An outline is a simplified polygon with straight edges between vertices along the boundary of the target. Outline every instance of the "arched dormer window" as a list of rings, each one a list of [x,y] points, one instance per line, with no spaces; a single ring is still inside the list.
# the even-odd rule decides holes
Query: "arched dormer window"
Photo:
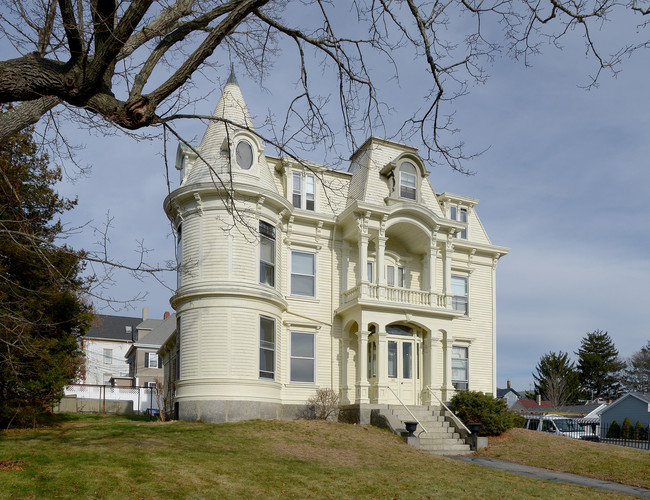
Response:
[[[399,194],[400,198],[412,200],[417,200],[417,191],[418,179],[416,167],[411,162],[405,161],[399,166]]]
[[[387,164],[380,170],[380,174],[386,179],[389,195],[385,200],[387,204],[402,202],[416,202],[421,201],[422,193],[421,194],[422,183],[425,182],[429,173],[425,168],[420,158],[413,153],[404,153]]]

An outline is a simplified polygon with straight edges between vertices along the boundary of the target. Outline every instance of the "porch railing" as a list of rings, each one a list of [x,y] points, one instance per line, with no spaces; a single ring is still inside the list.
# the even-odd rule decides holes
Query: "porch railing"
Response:
[[[390,386],[387,387],[390,391],[411,416],[420,426],[425,433],[429,432],[426,429],[417,418],[411,411],[401,400]]]
[[[426,388],[430,393],[445,409],[451,415],[455,422],[461,426],[468,434],[471,434],[471,432],[459,418],[449,409],[445,403],[441,401],[431,388],[427,385]]]
[[[370,283],[363,283],[341,293],[341,301],[343,305],[357,299],[366,299],[416,305],[431,306],[441,308],[447,308],[447,298],[443,295],[427,291],[410,289]]]

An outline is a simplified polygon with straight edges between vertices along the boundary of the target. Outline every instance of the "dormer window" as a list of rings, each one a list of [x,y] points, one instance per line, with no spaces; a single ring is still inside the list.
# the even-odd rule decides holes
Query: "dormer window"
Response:
[[[412,163],[408,162],[401,163],[399,174],[399,180],[400,198],[412,200],[417,200],[417,169]]]
[[[312,211],[315,209],[315,178],[313,174],[304,174],[301,172],[293,172],[292,179],[292,203],[294,207]]]
[[[253,149],[251,145],[248,141],[244,140],[240,140],[237,144],[236,149],[236,162],[239,167],[243,170],[248,170],[252,167],[253,163]]]
[[[468,219],[468,212],[466,208],[460,208],[454,205],[450,205],[450,219],[465,223],[467,223]],[[458,233],[456,233],[456,237],[463,239],[467,239],[467,226]]]

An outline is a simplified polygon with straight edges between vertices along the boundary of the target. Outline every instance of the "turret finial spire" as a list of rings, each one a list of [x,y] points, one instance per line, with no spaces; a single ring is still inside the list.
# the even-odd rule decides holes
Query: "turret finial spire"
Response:
[[[226,83],[227,84],[234,84],[238,86],[238,82],[234,72],[234,63],[231,62],[231,69],[229,77]]]

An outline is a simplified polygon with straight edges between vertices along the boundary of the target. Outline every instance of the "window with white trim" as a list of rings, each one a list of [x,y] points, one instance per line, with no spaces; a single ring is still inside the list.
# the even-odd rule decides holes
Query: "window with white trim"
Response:
[[[259,371],[259,378],[274,379],[274,367],[275,345],[275,320],[264,316],[260,316],[260,348]]]
[[[398,356],[397,349],[397,342],[393,341],[388,341],[387,345],[388,349],[388,378],[397,378],[397,360],[398,362],[397,354]]]
[[[464,276],[452,275],[451,278],[452,304],[452,308],[457,311],[461,311],[466,315],[468,315],[468,277]]]
[[[400,199],[401,198],[412,200],[417,200],[417,169],[411,162],[404,162],[400,165],[399,178]]]
[[[145,355],[145,368],[157,368],[159,367],[158,362],[158,355],[155,353],[146,352]]]
[[[290,381],[302,383],[314,383],[315,379],[315,334],[311,332],[291,332],[290,365]]]
[[[112,364],[112,349],[103,349],[103,354],[104,364]]]
[[[386,270],[387,286],[392,287],[396,286],[400,288],[404,288],[404,268],[397,266],[397,276],[395,273],[395,266],[391,265],[387,265]]]
[[[294,207],[312,211],[315,209],[315,176],[312,174],[304,174],[301,172],[293,172],[292,177],[292,203]]]
[[[455,205],[451,205],[449,208],[449,218],[460,222],[467,223],[468,221],[468,211],[466,208],[458,207]],[[462,239],[467,239],[467,226],[460,231],[456,233],[455,237]]]
[[[272,225],[260,220],[259,225],[260,249],[260,274],[259,279],[260,283],[275,287],[275,260],[276,256],[275,229]]]
[[[452,348],[452,384],[456,390],[468,390],[468,347],[454,346]]]
[[[295,295],[313,297],[315,296],[315,254],[298,251],[291,251],[291,295]]]

